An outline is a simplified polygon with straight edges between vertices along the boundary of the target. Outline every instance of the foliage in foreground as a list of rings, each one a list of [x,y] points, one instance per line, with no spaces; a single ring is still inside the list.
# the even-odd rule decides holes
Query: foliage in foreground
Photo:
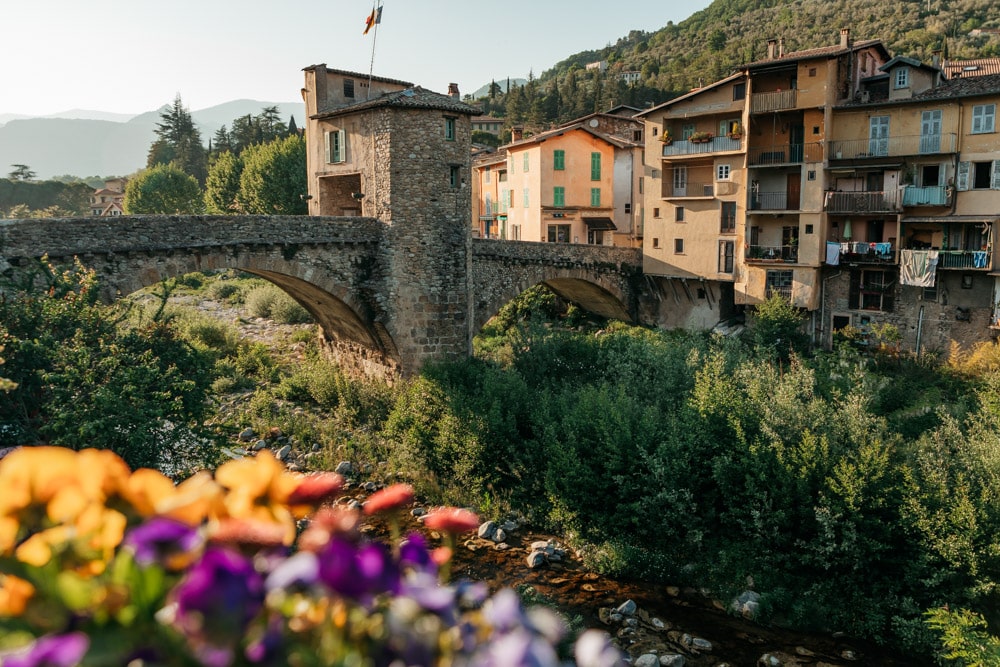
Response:
[[[561,664],[556,649],[566,629],[558,616],[542,607],[526,611],[509,588],[489,597],[485,583],[449,583],[448,564],[457,535],[477,529],[478,517],[465,509],[437,508],[426,515],[425,526],[446,536],[444,545],[432,551],[424,535],[414,532],[392,547],[365,539],[361,511],[331,505],[345,484],[335,472],[306,476],[289,474],[267,450],[254,458],[226,462],[212,474],[203,471],[175,486],[171,480],[147,468],[131,472],[120,458],[105,450],[27,447],[0,459],[0,608],[0,661],[7,667],[97,667],[139,664],[170,666],[292,665],[313,666],[340,664],[454,666],[497,665],[552,667]],[[380,515],[395,527],[396,514],[413,502],[412,488],[396,484],[368,498],[363,515]],[[583,667],[618,667],[625,663],[604,637],[584,634],[577,645],[576,661]],[[299,533],[295,522],[309,518],[307,529]]]

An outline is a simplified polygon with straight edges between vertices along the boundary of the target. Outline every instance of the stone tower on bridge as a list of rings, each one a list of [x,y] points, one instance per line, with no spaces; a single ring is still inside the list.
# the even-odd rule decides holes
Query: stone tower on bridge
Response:
[[[471,341],[468,307],[469,282],[471,119],[479,110],[460,101],[457,92],[447,96],[401,81],[314,66],[306,67],[303,93],[306,109],[307,164],[310,214],[325,216],[359,216],[375,218],[382,224],[385,241],[378,265],[370,267],[387,281],[376,302],[380,312],[369,314],[377,329],[374,333],[390,359],[461,358],[469,353]]]

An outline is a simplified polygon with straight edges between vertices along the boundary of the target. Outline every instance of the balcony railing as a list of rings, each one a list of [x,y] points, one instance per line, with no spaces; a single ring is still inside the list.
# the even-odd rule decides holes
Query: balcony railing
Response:
[[[796,108],[797,99],[796,90],[792,89],[782,91],[754,93],[751,98],[751,113],[762,113],[793,109]]]
[[[750,166],[769,166],[785,164],[795,164],[805,162],[821,162],[823,158],[823,146],[819,143],[805,143],[803,144],[790,144],[763,146],[756,146],[748,150],[748,162]]]
[[[900,211],[898,191],[866,191],[864,192],[826,192],[825,210],[831,213],[849,214],[854,213],[890,213]]]
[[[956,134],[950,133],[935,135],[916,135],[892,137],[881,139],[867,139],[836,141],[830,143],[830,160],[851,160],[898,156],[952,153],[956,150]]]
[[[855,242],[848,241],[840,243],[839,263],[845,263],[858,264],[896,264],[896,250],[890,242]]]
[[[950,204],[950,199],[948,189],[944,186],[916,186],[908,185],[904,187],[903,196],[903,206],[946,206]]]
[[[695,197],[713,197],[715,194],[715,185],[714,181],[708,182],[700,182],[690,181],[682,185],[678,185],[665,181],[663,185],[663,197],[668,198]]]
[[[751,245],[747,247],[745,254],[745,260],[752,262],[797,262],[798,249],[797,245],[780,245],[776,246],[758,245]]]
[[[750,204],[750,210],[757,211],[779,211],[798,210],[799,206],[799,198],[798,193],[790,193],[786,191],[780,191],[778,192],[756,192],[751,195]]]
[[[971,250],[942,250],[939,254],[939,267],[945,269],[981,269],[986,270],[990,269],[991,259],[988,252],[983,250],[969,251]]]
[[[670,157],[706,154],[710,153],[740,151],[742,146],[742,139],[726,137],[714,137],[706,141],[699,142],[687,140],[674,141],[670,144],[664,143],[662,157]]]

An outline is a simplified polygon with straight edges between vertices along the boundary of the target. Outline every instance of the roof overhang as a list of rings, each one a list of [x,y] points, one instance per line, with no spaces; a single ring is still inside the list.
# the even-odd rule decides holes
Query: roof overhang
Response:
[[[612,219],[608,217],[590,217],[584,216],[582,219],[587,226],[589,230],[595,231],[618,230]]]

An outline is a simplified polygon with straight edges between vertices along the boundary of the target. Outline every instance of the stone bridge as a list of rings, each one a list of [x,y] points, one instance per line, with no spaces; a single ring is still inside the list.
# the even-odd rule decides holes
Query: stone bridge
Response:
[[[470,354],[472,338],[501,307],[526,289],[541,283],[583,308],[603,316],[633,322],[655,323],[655,302],[663,300],[642,276],[639,249],[472,239],[466,230],[453,226],[434,239],[406,231],[406,225],[388,225],[374,218],[282,216],[138,216],[114,218],[0,220],[0,275],[20,281],[38,268],[38,259],[46,255],[53,264],[71,263],[75,257],[98,274],[103,298],[109,302],[176,275],[235,268],[270,280],[304,306],[320,325],[326,347],[342,364],[370,375],[414,374],[429,359],[455,359]]]

